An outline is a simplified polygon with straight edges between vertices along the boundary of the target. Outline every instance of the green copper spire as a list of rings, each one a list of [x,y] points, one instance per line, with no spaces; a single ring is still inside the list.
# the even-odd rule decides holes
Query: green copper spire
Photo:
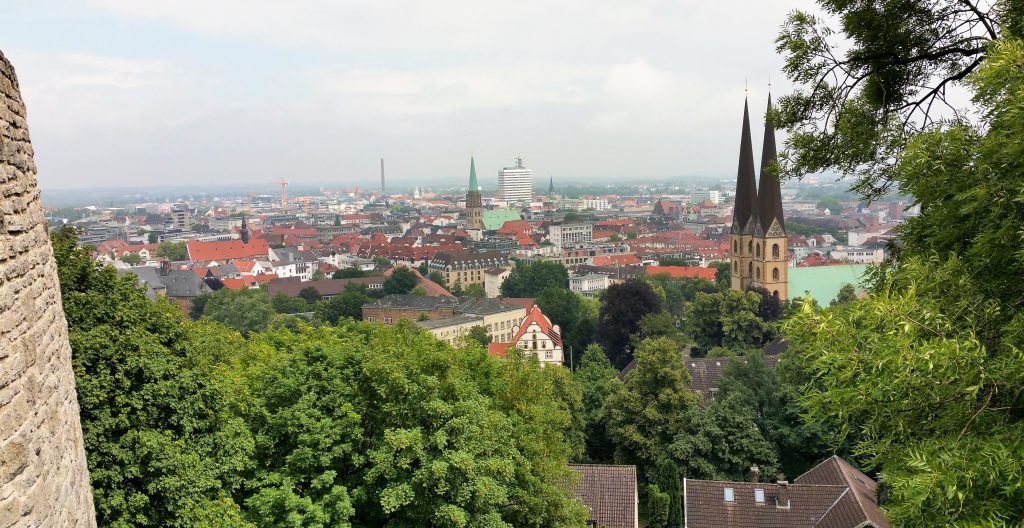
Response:
[[[471,156],[470,178],[468,191],[475,191],[479,190],[479,187],[477,181],[474,158]]]

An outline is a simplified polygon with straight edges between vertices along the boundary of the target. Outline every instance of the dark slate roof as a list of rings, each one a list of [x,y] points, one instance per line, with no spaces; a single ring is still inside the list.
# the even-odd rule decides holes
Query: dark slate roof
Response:
[[[636,467],[631,465],[572,464],[568,465],[580,474],[580,479],[573,491],[573,495],[589,508],[591,521],[595,521],[596,526],[611,528],[638,528],[638,516]]]
[[[509,261],[507,255],[496,251],[480,252],[469,250],[454,250],[452,251],[440,251],[436,252],[431,262],[431,266],[444,268],[450,266],[456,269],[463,268],[483,268],[488,269],[508,265]]]
[[[423,310],[425,311],[448,307],[453,308],[457,305],[459,301],[453,297],[448,297],[413,295],[405,295],[391,294],[371,303],[364,304],[363,308],[379,308],[400,309]]]
[[[757,194],[758,203],[757,208],[762,229],[767,232],[773,221],[778,221],[780,227],[785,228],[780,183],[777,171],[772,165],[777,162],[777,153],[774,128],[766,118],[765,125],[759,183]],[[771,98],[769,94],[768,109],[771,110]]]
[[[685,526],[689,528],[811,528],[824,525],[818,524],[827,516],[834,505],[850,490],[847,486],[737,482],[694,480],[684,479],[684,490]],[[756,489],[764,490],[764,502],[756,502]],[[727,488],[732,490],[733,498],[732,502],[724,500]],[[839,525],[828,525],[836,527],[856,528],[859,524]]]
[[[171,270],[161,278],[166,288],[166,295],[169,297],[177,297],[192,298],[211,291],[202,278],[192,270],[184,269],[186,270]]]
[[[281,292],[290,297],[297,297],[302,290],[308,287],[313,287],[322,296],[334,296],[343,293],[347,284],[378,285],[382,285],[386,277],[368,277],[344,279],[326,279],[302,282],[300,277],[275,278],[268,282],[268,293],[271,298]]]
[[[795,484],[826,485],[846,485],[852,491],[843,496],[823,518],[819,526],[827,527],[860,526],[866,521],[879,528],[886,528],[891,526],[878,506],[876,496],[877,483],[872,479],[836,455],[819,464],[796,479]]]
[[[483,318],[475,315],[467,315],[463,314],[452,317],[435,319],[416,322],[417,325],[429,330],[451,326],[472,323],[483,324]]]
[[[741,233],[745,228],[749,220],[756,214],[757,204],[757,186],[753,157],[748,105],[745,99],[742,128],[734,211],[734,222],[731,232],[735,234]]]
[[[520,309],[523,307],[493,299],[466,297],[458,297],[459,304],[455,308],[455,313],[475,315],[488,315]]]
[[[117,275],[132,274],[136,276],[138,284],[145,289],[145,296],[151,300],[156,300],[158,296],[155,290],[163,290],[165,287],[160,277],[158,269],[150,266],[138,266],[127,269],[117,269]]]

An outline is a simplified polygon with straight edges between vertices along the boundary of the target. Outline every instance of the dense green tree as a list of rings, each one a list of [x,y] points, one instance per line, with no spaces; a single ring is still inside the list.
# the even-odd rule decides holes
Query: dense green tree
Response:
[[[486,348],[492,342],[492,337],[483,326],[478,325],[471,328],[466,337],[481,346]]]
[[[615,366],[621,369],[632,360],[633,354],[629,349],[630,337],[639,331],[639,323],[645,314],[660,312],[662,303],[648,283],[637,280],[629,280],[609,287],[602,295],[599,313],[597,339]]]
[[[549,261],[538,261],[531,264],[525,264],[519,263],[511,272],[502,284],[501,289],[502,296],[509,297],[536,297],[544,290],[551,287],[568,289],[568,271],[561,263]]]
[[[679,479],[679,468],[669,459],[670,447],[676,439],[677,434],[684,432],[699,410],[701,400],[697,394],[689,389],[690,376],[685,366],[683,355],[673,341],[663,338],[645,340],[635,352],[636,367],[626,375],[625,382],[613,381],[603,408],[603,413],[608,433],[615,446],[614,458],[617,463],[635,464],[639,468],[643,482],[654,482],[670,494],[669,524],[681,524],[682,503],[674,481]]]
[[[409,324],[379,325],[346,322],[337,327],[307,328],[300,333],[274,332],[258,336],[243,370],[252,403],[243,407],[256,437],[257,465],[241,491],[250,517],[264,525],[313,526],[580,526],[586,517],[585,509],[570,497],[568,487],[574,475],[566,465],[570,450],[563,437],[570,426],[569,411],[556,393],[558,369],[545,369],[515,353],[505,362],[490,358],[477,347],[455,350]]]
[[[369,272],[364,271],[356,267],[346,267],[333,272],[331,279],[339,279],[360,278],[368,276]]]
[[[599,345],[592,344],[587,347],[580,360],[578,369],[572,375],[582,391],[582,405],[581,409],[585,440],[584,461],[595,463],[607,463],[612,461],[614,448],[608,436],[602,409],[611,388],[612,381],[616,379],[618,372],[612,365]]]
[[[483,284],[475,283],[467,286],[463,291],[463,295],[467,297],[480,298],[485,298],[486,295]]]
[[[408,268],[404,267],[397,267],[392,272],[390,276],[384,281],[383,290],[384,294],[406,294],[410,293],[412,289],[416,287],[418,279],[415,273]]]
[[[805,307],[785,324],[785,334],[808,379],[803,400],[810,421],[827,424],[840,433],[837,441],[850,441],[854,452],[868,468],[880,471],[889,493],[887,513],[895,524],[910,526],[963,525],[1017,525],[1024,522],[1024,484],[1024,407],[1019,389],[1024,383],[1024,321],[1019,312],[1007,322],[998,303],[985,296],[969,269],[958,261],[925,261],[915,257],[902,261],[900,270],[878,278],[868,299],[844,307],[842,311],[813,312]]]
[[[429,273],[427,278],[433,282],[443,287],[448,287],[444,275],[440,271],[434,270]]]
[[[321,270],[317,268],[312,275],[311,279],[315,281],[317,281],[322,280],[326,278],[326,274]]]
[[[841,204],[836,198],[825,198],[817,202],[816,207],[819,210],[823,210],[827,209],[833,216],[839,214],[844,210]]]
[[[421,296],[426,296],[427,292],[424,288],[420,286],[416,286],[411,290],[409,292],[410,295]]]
[[[731,287],[731,267],[729,262],[725,261],[716,261],[708,265],[716,269],[715,282],[719,289],[723,291]]]
[[[722,292],[710,294],[698,293],[694,301],[687,305],[684,326],[686,331],[700,347],[707,349],[715,347],[726,347],[738,352],[763,346],[769,336],[769,325],[757,315],[762,297],[752,292],[738,292],[730,289]]]
[[[426,261],[422,261],[417,267],[418,270],[422,276],[427,276],[429,272],[429,263]]]
[[[775,475],[778,468],[778,455],[773,445],[756,426],[755,415],[752,409],[735,398],[718,399],[705,411],[692,413],[685,432],[678,434],[668,449],[686,477],[725,480],[748,480],[750,476],[750,467],[755,464],[767,475]]]
[[[316,288],[312,286],[307,286],[300,290],[298,294],[298,298],[306,301],[309,305],[313,305],[322,299],[322,296]]]
[[[176,242],[166,241],[159,244],[156,254],[157,257],[162,257],[172,261],[184,261],[189,259],[187,247],[185,242]],[[153,243],[156,241],[152,241],[149,243]]]
[[[854,285],[847,283],[841,287],[836,297],[830,303],[830,307],[851,303],[857,301],[857,292]]]
[[[951,114],[961,117],[970,114],[961,102],[946,97],[947,89],[956,86],[988,59],[991,42],[1004,34],[1021,37],[1024,26],[1024,1],[1004,0],[988,4],[947,0],[927,2],[904,0],[889,2],[850,2],[843,0],[818,0],[827,17],[819,17],[805,11],[791,12],[777,40],[777,48],[785,57],[785,73],[798,89],[780,99],[778,112],[771,118],[789,133],[782,162],[783,174],[796,176],[830,170],[860,177],[854,188],[867,198],[881,198],[898,178],[894,173],[908,139]]]
[[[240,332],[244,335],[265,330],[270,320],[275,313],[267,294],[262,289],[249,289],[245,288],[237,290],[224,288],[210,295],[203,309],[203,317],[211,319]]]
[[[302,298],[295,297],[291,297],[283,293],[279,292],[271,299],[271,304],[275,312],[279,314],[292,314],[310,311],[309,302]]]
[[[133,266],[139,264],[141,261],[141,256],[136,253],[131,253],[121,256],[120,260],[125,263]]]
[[[646,278],[652,285],[664,293],[664,307],[676,320],[681,320],[685,313],[685,306],[693,300],[698,292],[714,293],[720,290],[717,284],[700,278],[673,278],[667,274],[657,274]]]
[[[668,523],[670,499],[670,495],[664,492],[655,484],[651,484],[647,486],[647,499],[645,505],[647,524],[647,528],[668,528]]]
[[[318,304],[315,314],[315,318],[333,325],[338,323],[341,318],[347,318],[357,320],[362,319],[362,306],[373,301],[366,293],[365,285],[347,284],[344,292]]]
[[[236,475],[249,464],[253,443],[244,422],[231,413],[230,388],[210,373],[217,372],[244,343],[238,335],[211,325],[183,325],[179,310],[168,303],[148,301],[132,276],[118,277],[113,267],[97,267],[88,252],[76,247],[76,234],[69,229],[52,235],[72,355],[85,448],[98,521],[101,526],[126,527],[247,527],[230,495],[239,483]]]
[[[779,320],[784,315],[783,305],[783,301],[774,295],[765,288],[756,286],[749,286],[745,291],[756,293],[760,298],[756,314],[760,318],[767,323],[771,323]]]
[[[632,340],[634,349],[642,340],[657,337],[663,337],[671,340],[676,343],[679,349],[682,350],[689,344],[689,340],[677,327],[671,314],[667,312],[646,313],[641,319],[639,325],[638,333],[634,335]]]

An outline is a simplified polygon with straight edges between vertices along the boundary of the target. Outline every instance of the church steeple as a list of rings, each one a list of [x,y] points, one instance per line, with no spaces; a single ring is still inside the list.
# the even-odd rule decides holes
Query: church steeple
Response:
[[[242,220],[240,228],[240,237],[243,245],[248,245],[250,238],[250,233],[247,224],[246,218],[243,212]]]
[[[470,178],[468,191],[471,192],[480,190],[478,185],[475,167],[475,162],[474,157],[471,156]]]
[[[734,211],[733,215],[734,219],[730,233],[735,234],[743,233],[750,221],[756,217],[757,201],[758,195],[753,156],[748,104],[745,98],[742,127]]]
[[[469,188],[466,194],[467,224],[467,228],[477,230],[481,230],[485,227],[482,220],[483,207],[481,194],[477,179],[475,167],[475,159],[471,157]]]
[[[777,171],[777,153],[774,128],[768,119],[766,115],[758,192],[758,204],[757,208],[761,226],[766,232],[771,228],[773,222],[777,222],[778,227],[784,231],[784,219],[780,183]],[[769,93],[768,106],[768,111],[771,110],[771,97]]]

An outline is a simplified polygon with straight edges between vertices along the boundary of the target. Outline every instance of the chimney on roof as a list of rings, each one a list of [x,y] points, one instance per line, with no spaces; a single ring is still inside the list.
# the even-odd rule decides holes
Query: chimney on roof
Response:
[[[751,483],[759,483],[760,471],[758,466],[755,464],[750,468],[751,474]]]
[[[782,509],[790,509],[789,485],[788,481],[781,480],[777,482],[778,486],[778,493],[776,497],[776,507]]]

